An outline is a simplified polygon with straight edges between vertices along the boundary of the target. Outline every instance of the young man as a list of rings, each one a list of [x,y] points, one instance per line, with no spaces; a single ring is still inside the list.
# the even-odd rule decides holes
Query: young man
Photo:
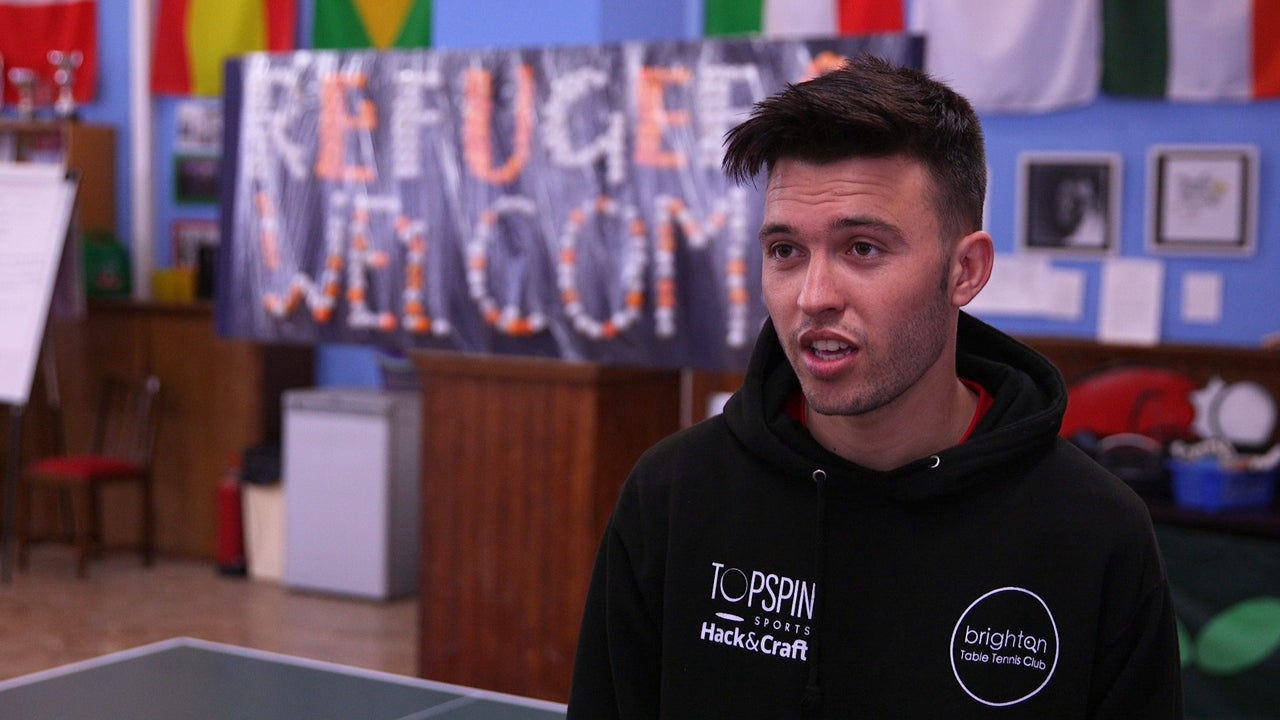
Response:
[[[743,385],[720,415],[665,440],[646,453],[628,479],[603,540],[583,620],[568,714],[571,719],[642,718],[1175,718],[1181,713],[1179,655],[1169,589],[1146,507],[1129,489],[1057,436],[1067,399],[1061,374],[1036,352],[960,311],[987,283],[993,260],[992,240],[981,228],[986,164],[980,125],[968,101],[921,73],[867,58],[774,95],[728,137],[725,170],[740,181],[767,172],[763,227],[763,294],[770,316],[759,337]]]

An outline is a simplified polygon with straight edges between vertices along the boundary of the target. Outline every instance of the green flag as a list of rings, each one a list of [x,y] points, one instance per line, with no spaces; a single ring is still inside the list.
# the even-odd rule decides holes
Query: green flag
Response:
[[[1103,67],[1101,90],[1109,94],[1145,97],[1165,97],[1169,58],[1168,0],[1103,0]]]
[[[313,36],[313,47],[317,49],[400,48],[428,47],[431,43],[431,0],[316,0]]]
[[[763,0],[705,0],[704,11],[704,35],[709,36],[724,36],[760,34],[763,27]]]

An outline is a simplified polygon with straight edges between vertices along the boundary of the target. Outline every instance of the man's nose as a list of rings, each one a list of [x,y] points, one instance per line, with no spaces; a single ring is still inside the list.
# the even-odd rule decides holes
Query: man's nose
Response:
[[[800,309],[808,315],[817,315],[841,308],[842,296],[840,284],[833,261],[816,254],[807,265],[803,284],[797,301]]]

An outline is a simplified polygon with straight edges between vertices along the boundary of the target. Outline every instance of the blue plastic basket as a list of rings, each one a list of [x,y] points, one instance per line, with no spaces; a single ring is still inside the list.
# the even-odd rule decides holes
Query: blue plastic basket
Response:
[[[1174,500],[1178,505],[1192,509],[1212,511],[1266,507],[1272,502],[1275,490],[1276,470],[1262,471],[1231,470],[1223,468],[1216,459],[1208,458],[1190,462],[1173,461],[1169,463]]]

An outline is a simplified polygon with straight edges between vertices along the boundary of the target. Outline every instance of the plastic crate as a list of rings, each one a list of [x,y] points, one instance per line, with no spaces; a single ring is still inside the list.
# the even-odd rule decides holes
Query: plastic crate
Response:
[[[1211,511],[1258,508],[1269,506],[1275,496],[1276,470],[1260,471],[1231,470],[1223,468],[1216,459],[1203,459],[1193,462],[1169,462],[1172,479],[1173,496],[1176,504],[1187,508]]]

